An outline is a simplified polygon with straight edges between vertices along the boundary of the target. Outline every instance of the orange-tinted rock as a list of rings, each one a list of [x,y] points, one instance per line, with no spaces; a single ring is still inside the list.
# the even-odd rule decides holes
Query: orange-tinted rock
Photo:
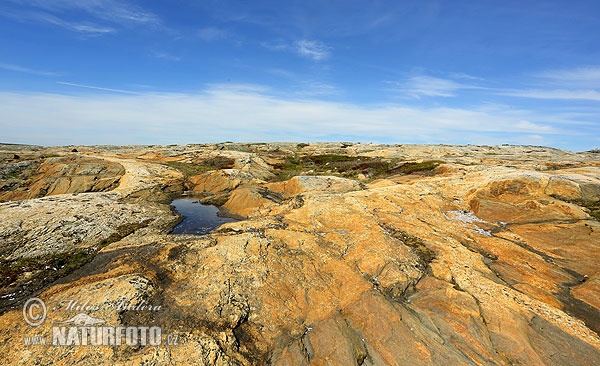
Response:
[[[287,197],[293,196],[300,193],[311,192],[344,193],[363,189],[363,186],[359,183],[353,180],[331,176],[296,176],[286,181],[269,184],[267,187],[272,190],[280,193]]]
[[[27,199],[67,193],[96,192],[111,190],[117,186],[120,178],[124,173],[123,167],[119,164],[105,161],[100,159],[86,158],[75,156],[69,157],[56,157],[46,159],[27,179],[22,187],[0,194],[0,201]]]
[[[213,171],[195,176],[189,177],[190,189],[197,192],[204,192],[217,193],[230,191],[242,185],[252,181],[257,181],[252,174],[246,171],[231,169],[222,169],[224,170]]]

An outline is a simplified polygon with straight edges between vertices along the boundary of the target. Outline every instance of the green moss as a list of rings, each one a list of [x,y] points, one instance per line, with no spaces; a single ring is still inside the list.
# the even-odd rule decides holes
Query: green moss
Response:
[[[600,221],[600,200],[596,201],[584,200],[572,200],[569,202],[588,209],[589,211],[590,216],[599,221]]]
[[[361,161],[351,167],[349,171],[348,170],[345,172],[361,173],[369,176],[373,178],[377,178],[381,177],[388,176],[390,170],[395,164],[391,161],[387,161],[375,158],[377,159],[369,159]]]
[[[300,156],[299,151],[292,156],[288,156],[282,163],[274,164],[273,166],[276,177],[274,180],[279,181],[286,180],[294,176],[306,174],[317,175],[333,175],[353,179],[357,179],[360,173],[371,180],[382,178],[397,174],[409,174],[419,172],[429,173],[444,162],[440,160],[429,160],[421,162],[405,162],[399,165],[399,159],[392,159],[376,157],[343,155],[344,154],[328,154]],[[300,145],[305,146],[302,144],[298,144],[300,150]]]
[[[589,215],[595,219],[595,220],[600,221],[600,200],[595,201],[591,200],[575,199],[570,199],[554,194],[549,195],[556,199],[557,199],[573,204],[580,206],[589,210]]]
[[[428,248],[424,241],[416,236],[412,235],[405,231],[383,224],[382,223],[381,227],[394,238],[399,240],[405,245],[411,248],[416,255],[418,256],[419,260],[419,264],[423,270],[424,269],[427,268],[432,261],[436,258],[435,252]]]
[[[166,162],[165,165],[178,170],[182,172],[186,176],[192,176],[204,173],[209,171],[223,169],[232,168],[236,162],[234,160],[229,158],[217,156],[213,158],[204,160],[197,163],[190,163],[174,161],[172,162]]]
[[[23,274],[27,272],[33,272],[45,282],[50,282],[69,273],[90,261],[95,255],[98,249],[96,248],[84,248],[62,253],[54,254],[38,258],[22,258],[15,261],[0,263],[0,288],[4,287],[14,282]]]
[[[359,173],[368,174],[375,173],[378,175],[382,171],[389,169],[390,165],[388,162],[383,162],[379,159],[359,156],[352,156],[332,154],[328,154],[299,157],[297,154],[287,158],[283,163],[275,164],[273,167],[277,176],[277,180],[285,180],[297,175],[305,174],[310,171],[312,175],[331,175],[340,176],[348,178],[356,178]]]
[[[296,154],[293,156],[287,157],[284,162],[273,165],[274,171],[277,176],[276,180],[285,180],[297,175],[306,174],[310,171],[311,175],[320,175],[324,174],[340,176],[352,179],[356,179],[360,173],[371,179],[381,178],[396,174],[409,174],[417,172],[429,172],[439,166],[444,161],[436,160],[430,160],[422,162],[408,162],[398,165],[398,159],[387,159],[374,157],[341,155],[337,154],[326,154],[300,157]]]
[[[546,169],[549,170],[558,170],[572,168],[579,166],[577,164],[569,163],[545,163]]]
[[[444,161],[436,160],[428,160],[421,162],[407,162],[400,165],[391,170],[391,172],[398,173],[406,174],[410,174],[418,172],[428,172],[438,167]]]
[[[359,156],[353,156],[333,154],[324,154],[322,155],[317,155],[305,157],[304,160],[306,162],[312,162],[318,165],[324,165],[328,163],[351,162],[355,162],[366,158]]]
[[[18,280],[20,276],[27,272],[33,272],[34,274],[30,281],[42,284],[49,283],[59,278],[64,276],[81,267],[93,259],[100,249],[111,243],[119,240],[131,234],[137,230],[148,225],[153,220],[149,219],[144,221],[119,226],[114,234],[100,241],[96,246],[85,248],[74,249],[67,252],[45,255],[47,256],[32,258],[23,258],[13,261],[0,263],[0,288],[4,287],[13,283]]]

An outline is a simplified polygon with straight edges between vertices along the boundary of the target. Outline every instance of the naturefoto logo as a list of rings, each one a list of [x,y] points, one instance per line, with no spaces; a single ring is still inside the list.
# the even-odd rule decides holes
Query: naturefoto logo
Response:
[[[68,311],[79,311],[79,313],[62,321],[54,322],[52,326],[51,346],[119,346],[123,345],[135,347],[140,346],[159,346],[163,345],[178,346],[179,337],[175,334],[170,334],[163,336],[162,328],[157,326],[108,326],[106,320],[88,314],[82,311],[97,311],[102,309],[102,305],[90,305],[88,301],[82,304],[74,300],[61,300],[58,308]],[[29,298],[23,306],[23,316],[27,324],[33,327],[38,327],[46,321],[48,314],[48,308],[43,300],[36,298]],[[162,306],[152,306],[142,300],[139,304],[131,305],[123,300],[109,305],[109,309],[133,311],[160,311]],[[47,336],[34,336],[24,338],[25,345],[47,346]],[[53,306],[53,310],[58,309]]]

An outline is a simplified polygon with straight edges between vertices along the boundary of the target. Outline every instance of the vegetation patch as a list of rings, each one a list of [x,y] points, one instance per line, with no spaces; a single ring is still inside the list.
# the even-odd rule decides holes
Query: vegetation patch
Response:
[[[324,165],[333,163],[350,162],[355,162],[363,160],[369,158],[359,156],[355,156],[332,154],[325,154],[321,155],[317,155],[304,157],[302,161],[318,165]]]
[[[178,170],[186,176],[191,176],[203,173],[209,170],[198,164],[179,162],[166,162],[165,165]]]
[[[600,221],[600,200],[595,201],[591,200],[575,199],[569,199],[552,193],[551,197],[573,204],[580,206],[589,210],[589,215],[593,217],[595,220]]]
[[[566,163],[545,163],[546,169],[551,171],[565,169],[573,168],[582,166],[582,164]]]
[[[420,172],[429,172],[436,168],[444,162],[440,160],[429,160],[421,162],[407,162],[400,165],[392,169],[390,172],[395,173],[410,174]]]
[[[275,174],[277,175],[276,180],[286,180],[294,176],[305,174],[320,175],[331,175],[349,178],[355,178],[361,173],[370,178],[375,178],[384,174],[393,166],[393,162],[377,158],[331,154],[298,157],[297,155],[293,157],[289,157],[282,163],[274,165]]]
[[[149,219],[144,221],[119,226],[114,234],[101,240],[97,245],[85,248],[79,248],[35,258],[22,258],[12,261],[0,262],[0,314],[21,304],[27,297],[55,281],[67,275],[83,266],[94,258],[102,248],[113,242],[118,241],[134,232],[138,229],[146,226],[153,220]]]
[[[419,267],[424,270],[428,268],[429,264],[436,258],[435,252],[428,248],[423,240],[404,231],[400,229],[395,228],[388,225],[382,224],[381,227],[394,238],[400,240],[404,244],[412,249],[414,253],[418,256],[419,260]]]
[[[306,174],[319,175],[333,175],[347,178],[356,179],[360,173],[371,180],[385,177],[396,174],[410,174],[418,172],[430,172],[444,162],[437,160],[433,160],[421,162],[406,162],[399,165],[398,159],[389,159],[374,157],[341,155],[337,154],[326,154],[301,157],[297,154],[291,157],[287,157],[284,162],[273,165],[275,172],[277,181],[286,180],[294,176]]]
[[[36,273],[43,274],[44,279],[52,281],[67,274],[80,267],[91,259],[97,250],[97,248],[84,248],[63,253],[55,254],[38,258],[22,258],[15,261],[0,263],[0,288],[3,288],[17,281],[19,277],[26,273]]]
[[[567,202],[569,202],[588,209],[589,211],[590,216],[591,216],[598,221],[600,221],[600,200],[596,201],[582,200],[571,200]]]
[[[174,161],[172,162],[166,162],[165,165],[178,170],[182,172],[186,177],[192,176],[204,173],[209,171],[216,170],[233,168],[235,164],[235,160],[230,158],[218,156],[213,158],[203,160],[198,162],[190,163]]]
[[[254,144],[242,144],[230,142],[229,141],[222,144],[218,145],[218,148],[221,150],[237,151],[242,152],[252,152],[253,147],[252,145]]]

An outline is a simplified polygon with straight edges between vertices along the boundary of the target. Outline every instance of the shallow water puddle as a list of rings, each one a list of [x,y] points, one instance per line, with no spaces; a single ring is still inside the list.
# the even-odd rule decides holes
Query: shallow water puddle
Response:
[[[197,198],[180,198],[172,201],[171,205],[174,206],[177,211],[180,215],[185,216],[184,220],[175,227],[171,233],[172,234],[190,234],[203,235],[210,232],[222,224],[229,222],[237,221],[236,219],[227,217],[218,216],[219,208],[211,205],[202,205]]]

